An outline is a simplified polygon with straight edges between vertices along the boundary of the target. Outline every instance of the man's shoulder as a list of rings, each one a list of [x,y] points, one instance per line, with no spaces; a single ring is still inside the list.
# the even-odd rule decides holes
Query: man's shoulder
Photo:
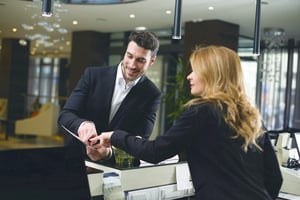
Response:
[[[114,66],[91,66],[86,68],[87,71],[97,72],[97,71],[101,72],[102,71],[115,71],[117,69],[117,65],[112,65]]]
[[[115,74],[117,70],[117,66],[90,66],[85,69],[85,74],[87,74],[92,77],[94,76],[98,76],[97,77],[102,75],[103,76],[107,76]]]
[[[157,87],[155,83],[146,76],[143,76],[143,79],[141,80],[143,84],[144,84],[147,89],[148,87],[150,91],[151,90],[158,92],[156,93],[161,93],[160,89]]]

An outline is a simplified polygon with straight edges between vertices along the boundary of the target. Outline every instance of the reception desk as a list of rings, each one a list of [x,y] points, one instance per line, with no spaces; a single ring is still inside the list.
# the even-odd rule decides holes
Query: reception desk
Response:
[[[98,197],[103,195],[103,174],[113,172],[119,175],[122,188],[126,195],[126,200],[134,200],[143,199],[148,200],[157,199],[164,200],[177,199],[187,197],[194,196],[194,191],[187,163],[186,162],[160,165],[153,165],[145,167],[123,169],[105,166],[88,161],[86,161],[86,166],[96,169],[101,170],[101,173],[88,174],[88,177],[92,196]],[[283,178],[283,184],[279,196],[284,199],[296,200],[300,200],[300,171],[281,167]]]
[[[116,168],[98,164],[86,160],[86,166],[96,169],[101,170],[103,173],[97,173],[89,174],[88,177],[92,196],[103,196],[103,174],[113,172],[119,175],[120,180],[122,188],[126,195],[126,199],[130,200],[145,199],[176,199],[195,195],[189,172],[188,166],[186,162],[180,163],[166,164],[160,165],[156,165],[134,168],[124,169]]]
[[[296,200],[296,197],[300,200],[300,169],[290,169],[285,167],[281,167],[281,170],[283,178],[283,183],[281,188],[281,192],[293,195],[295,195],[294,198]]]

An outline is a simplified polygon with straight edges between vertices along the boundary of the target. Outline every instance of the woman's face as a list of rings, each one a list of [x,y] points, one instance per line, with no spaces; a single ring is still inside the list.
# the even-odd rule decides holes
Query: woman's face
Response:
[[[187,79],[190,83],[190,91],[192,95],[197,96],[201,96],[204,91],[204,82],[202,78],[196,75],[196,74],[193,70],[187,77]]]

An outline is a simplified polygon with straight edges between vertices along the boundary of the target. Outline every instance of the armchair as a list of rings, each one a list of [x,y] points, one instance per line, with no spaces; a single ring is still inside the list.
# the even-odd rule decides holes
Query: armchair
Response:
[[[0,98],[0,121],[6,121],[7,119],[7,106],[8,102],[6,98]]]
[[[50,103],[46,103],[41,105],[41,107],[37,115],[28,118],[16,120],[15,123],[15,134],[18,135],[28,135],[47,136],[52,136],[52,135],[57,133],[58,129],[57,122],[60,110],[60,106],[56,104]]]

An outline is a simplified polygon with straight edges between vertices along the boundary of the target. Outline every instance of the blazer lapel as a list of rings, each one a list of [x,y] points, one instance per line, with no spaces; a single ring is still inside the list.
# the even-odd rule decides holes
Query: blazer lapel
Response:
[[[110,68],[112,68],[109,72],[109,73],[104,75],[101,79],[103,80],[102,86],[100,87],[104,87],[102,89],[103,93],[100,94],[101,96],[102,101],[104,101],[104,103],[99,105],[104,107],[100,107],[100,111],[101,109],[105,115],[105,123],[108,124],[109,122],[109,118],[111,106],[112,97],[114,89],[115,81],[117,70],[117,66],[113,67]],[[104,123],[103,121],[102,123]]]
[[[114,127],[116,123],[117,122],[119,121],[122,115],[122,113],[127,112],[125,111],[129,112],[131,111],[126,111],[130,108],[131,108],[130,104],[132,104],[132,98],[137,98],[139,97],[135,94],[138,89],[143,85],[144,81],[144,76],[142,76],[138,83],[134,86],[124,99],[121,104],[115,115],[111,121],[109,125],[110,127]]]

